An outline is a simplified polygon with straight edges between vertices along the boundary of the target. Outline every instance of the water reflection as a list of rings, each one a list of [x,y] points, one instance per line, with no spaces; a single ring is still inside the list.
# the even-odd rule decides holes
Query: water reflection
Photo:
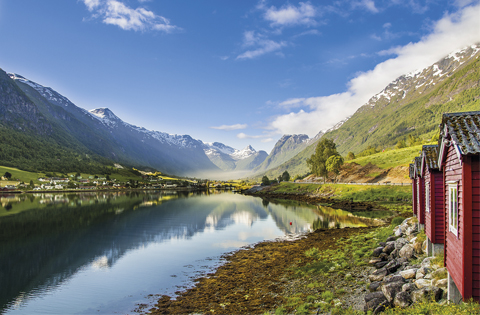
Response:
[[[341,226],[365,226],[373,221],[356,217],[347,212],[319,206],[308,206],[290,202],[270,202],[257,198],[226,193],[207,196],[203,193],[173,192],[163,193],[118,192],[114,193],[49,194],[6,196],[1,199],[2,205],[11,205],[10,210],[4,206],[0,213],[0,309],[7,313],[23,307],[28,309],[29,301],[53,293],[56,289],[72,285],[68,280],[81,271],[92,269],[83,286],[74,287],[76,291],[91,290],[98,276],[95,272],[108,270],[115,272],[113,267],[124,257],[136,261],[134,256],[143,251],[147,255],[158,255],[153,244],[170,244],[161,250],[173,253],[162,256],[162,265],[178,274],[180,266],[175,266],[178,254],[185,256],[187,260],[205,259],[208,253],[219,254],[254,242],[277,237],[283,234],[307,232],[313,228]],[[128,274],[137,272],[138,262],[134,262],[129,269],[118,271],[117,280],[122,293],[99,290],[99,301],[124,300],[126,290],[138,291]],[[80,312],[97,307],[97,301],[80,301],[83,291],[59,301],[69,307],[69,312]],[[186,252],[179,253],[179,242],[191,241],[193,237],[202,234],[205,239],[212,233],[212,238]],[[159,273],[159,263],[151,264],[151,270],[144,270],[144,278],[138,280],[140,286],[151,280],[153,274]],[[163,277],[161,281],[155,280],[155,285],[178,280]],[[63,313],[59,305],[60,309],[48,311]],[[230,229],[230,234],[219,234]]]

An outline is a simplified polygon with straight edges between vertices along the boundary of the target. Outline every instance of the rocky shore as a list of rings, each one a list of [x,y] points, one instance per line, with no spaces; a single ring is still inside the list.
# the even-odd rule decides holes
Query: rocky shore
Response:
[[[438,302],[447,297],[447,271],[443,266],[443,258],[427,257],[423,258],[425,253],[426,241],[418,236],[418,225],[415,218],[404,219],[402,224],[394,228],[395,235],[388,238],[383,242],[373,251],[373,257],[368,263],[373,266],[368,277],[370,281],[368,288],[370,292],[365,297],[365,312],[371,311],[375,314],[379,314],[387,307],[397,307],[404,308],[428,298],[432,299]]]

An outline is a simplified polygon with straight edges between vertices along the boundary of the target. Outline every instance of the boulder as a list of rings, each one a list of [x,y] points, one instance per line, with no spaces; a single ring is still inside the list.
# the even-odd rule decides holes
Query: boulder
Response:
[[[373,282],[369,284],[368,288],[370,292],[373,292],[378,291],[379,288],[382,283],[381,281],[375,281],[377,282]]]
[[[372,255],[372,256],[377,257],[383,252],[383,247],[378,247],[374,249]]]
[[[404,291],[397,293],[394,299],[393,303],[396,307],[400,307],[403,308],[407,307],[411,304],[412,300],[409,292],[405,291]]]
[[[379,242],[378,246],[381,247],[385,247],[387,243],[385,242]]]
[[[443,277],[447,274],[447,270],[444,266],[443,268],[440,268],[432,272],[432,276],[435,278],[438,278]]]
[[[418,303],[426,299],[429,300],[434,300],[437,302],[442,299],[443,294],[443,290],[437,287],[425,287],[418,290],[413,291],[411,294],[412,301],[415,303]]]
[[[400,271],[399,275],[400,274],[404,279],[411,279],[416,277],[417,269],[405,269],[407,270]]]
[[[410,259],[414,256],[414,249],[412,245],[408,244],[405,244],[401,249],[399,253],[399,257],[403,258]]]
[[[404,229],[403,231],[401,227],[399,227],[394,233],[394,235],[398,237],[402,236]]]
[[[368,276],[371,282],[379,281],[383,280],[383,279],[387,274],[387,270],[384,268],[382,268],[377,270]]]
[[[397,293],[402,292],[402,289],[403,283],[399,282],[392,282],[394,283],[382,284],[381,289],[385,297],[390,303],[393,302],[394,299]]]
[[[386,241],[387,243],[391,241],[395,241],[396,239],[397,238],[393,236],[389,236]]]
[[[390,259],[395,259],[399,256],[398,255],[399,250],[397,249],[395,249],[390,253],[389,258]]]
[[[387,269],[387,270],[389,274],[394,273],[402,266],[395,260],[392,260],[383,268]]]
[[[364,307],[364,312],[373,311],[377,309],[378,307],[379,306],[385,304],[383,303],[388,303],[388,302],[384,296],[383,297],[377,298],[367,301]]]
[[[398,275],[388,275],[383,279],[382,284],[387,284],[397,282],[402,284],[406,282],[404,278]]]
[[[431,280],[423,279],[419,279],[415,281],[415,284],[417,287],[419,289],[429,286],[433,285]]]
[[[442,279],[437,280],[437,279],[432,280],[432,286],[438,287],[442,289],[446,290],[448,286],[448,279],[446,278]]]
[[[417,290],[417,288],[415,284],[413,283],[407,283],[402,286],[402,291],[412,292],[413,291]]]
[[[390,303],[388,301],[384,301],[384,302],[378,305],[375,309],[372,314],[375,315],[383,313],[385,311],[386,307],[390,306]]]
[[[384,296],[382,292],[380,291],[375,291],[377,292],[372,292],[365,295],[365,299],[364,297],[366,303],[371,300],[380,298],[384,298]]]
[[[375,266],[378,270],[379,269],[383,267],[389,263],[388,261],[382,261],[375,263]]]
[[[383,247],[383,252],[387,254],[388,256],[395,248],[395,243],[393,242],[389,242],[389,244],[388,242],[384,248]]]
[[[372,258],[369,262],[370,265],[373,265],[377,263],[382,261],[381,259],[377,257],[378,258]]]
[[[404,238],[398,238],[395,242],[395,248],[399,250],[406,244],[409,242]]]

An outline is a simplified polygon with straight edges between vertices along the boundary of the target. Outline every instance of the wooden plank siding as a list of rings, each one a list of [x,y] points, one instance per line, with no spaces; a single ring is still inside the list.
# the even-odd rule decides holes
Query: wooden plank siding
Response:
[[[439,171],[435,172],[434,186],[435,188],[434,193],[435,215],[435,243],[444,244],[445,238],[445,223],[444,225],[445,217],[445,211],[443,202],[444,198],[443,187],[443,174]]]
[[[472,164],[472,212],[473,237],[472,238],[473,272],[472,281],[473,279],[472,294],[473,298],[479,302],[480,302],[480,202],[473,201],[480,198],[480,156],[473,156],[471,160]]]
[[[420,224],[425,224],[425,189],[424,178],[417,176],[416,180],[417,192],[417,218]]]
[[[424,172],[424,183],[425,187],[430,186],[430,190],[428,194],[425,188],[425,233],[429,240],[434,244],[435,234],[435,210],[434,197],[433,199],[435,188],[432,184],[432,179],[434,182],[434,173],[433,175],[427,166]],[[430,209],[427,209],[427,200],[431,201],[430,202]]]
[[[464,296],[464,285],[463,262],[463,242],[464,240],[462,236],[463,230],[463,224],[461,224],[463,220],[462,204],[463,198],[462,172],[462,168],[460,162],[453,146],[448,146],[443,168],[444,172],[444,190],[445,192],[444,197],[446,230],[445,247],[445,256],[447,270],[459,290],[461,295]],[[449,230],[449,189],[448,182],[452,181],[456,181],[458,184],[458,214],[459,218],[458,231],[458,237]]]
[[[413,213],[416,217],[417,215],[417,194],[416,179],[414,178],[412,178],[412,190],[413,202],[412,201],[413,208]]]

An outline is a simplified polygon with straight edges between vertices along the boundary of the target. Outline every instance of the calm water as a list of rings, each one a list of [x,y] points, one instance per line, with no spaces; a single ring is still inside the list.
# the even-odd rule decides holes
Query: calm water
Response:
[[[221,263],[221,255],[246,245],[291,234],[306,232],[316,228],[354,226],[364,226],[372,224],[371,220],[354,216],[347,212],[319,206],[308,206],[290,202],[269,203],[258,198],[228,193],[219,194],[159,192],[155,193],[103,193],[19,195],[9,196],[1,195],[0,222],[0,314],[122,314],[131,313],[139,303],[149,304],[156,300],[149,294],[164,294],[171,295],[192,285],[192,279],[210,271]]]

